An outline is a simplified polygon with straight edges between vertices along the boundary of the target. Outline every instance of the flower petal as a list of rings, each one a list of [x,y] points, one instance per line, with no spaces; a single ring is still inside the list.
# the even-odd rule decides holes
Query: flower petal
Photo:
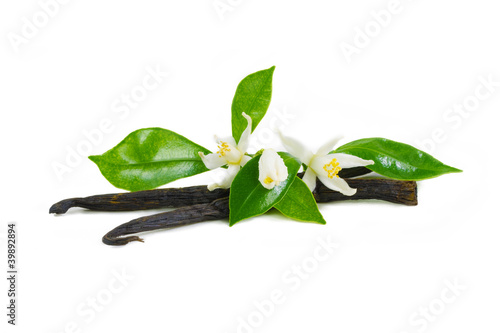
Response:
[[[240,166],[243,167],[250,159],[251,161],[252,157],[247,155],[243,155],[242,159],[241,157]]]
[[[213,183],[208,185],[208,189],[209,191],[213,191],[214,189],[221,188],[225,189],[230,188],[231,184],[234,179],[240,168],[240,166],[238,165],[229,165],[225,176],[221,181],[217,183]]]
[[[351,196],[355,194],[357,190],[349,187],[349,186],[345,180],[341,178],[335,177],[331,178],[325,177],[321,175],[318,175],[318,177],[323,184],[327,187],[332,190],[337,191],[347,196]]]
[[[220,138],[216,135],[214,135],[215,141],[218,145],[221,145],[223,143],[227,143],[232,146],[236,147],[237,145],[233,137],[231,136]]]
[[[219,183],[211,183],[213,184],[209,184],[207,187],[209,191],[212,191],[218,188],[220,188],[223,186]]]
[[[287,179],[288,175],[288,171],[286,166],[282,158],[272,149],[265,149],[262,154],[259,160],[259,180],[262,185],[267,189],[271,189],[278,185],[283,181]]]
[[[212,153],[207,155],[205,155],[201,152],[199,152],[199,156],[200,156],[203,162],[208,169],[214,169],[222,166],[228,163],[227,162],[224,158],[223,158],[217,154]]]
[[[278,186],[280,182],[285,181],[288,177],[288,170],[285,164],[283,159],[276,152],[275,155],[277,158],[276,157],[275,162],[276,178],[277,184]]]
[[[282,142],[287,151],[294,156],[300,159],[301,162],[307,165],[309,164],[313,155],[311,151],[309,150],[303,145],[298,141],[293,138],[283,135],[281,131],[278,131]]]
[[[218,144],[218,151],[215,153],[226,161],[226,163],[233,164],[239,164],[244,154],[238,149],[234,143],[234,138],[228,137],[221,139],[216,136],[216,140]]]
[[[336,162],[331,155],[315,156],[311,161],[309,167],[315,172],[318,177],[321,176],[326,177],[330,176],[328,170],[330,170],[330,174],[332,177],[336,175],[341,168],[335,169],[336,166],[340,166],[337,160]]]
[[[240,139],[237,146],[240,151],[244,153],[248,150],[250,140],[250,136],[252,129],[252,118],[249,116],[244,112],[243,111],[242,116],[247,120],[248,124],[246,128],[242,134],[241,133]]]
[[[337,143],[342,137],[340,136],[338,136],[328,141],[319,148],[316,154],[317,155],[327,155],[334,147]]]
[[[351,155],[342,153],[336,153],[327,155],[330,159],[336,158],[342,168],[350,168],[354,167],[365,166],[374,164],[374,161],[370,160],[365,160],[356,156]]]
[[[314,191],[314,190],[316,186],[316,177],[317,179],[315,172],[309,166],[305,172],[303,177],[302,179],[306,184],[311,191],[311,192]]]
[[[229,183],[229,184],[228,188],[232,182],[237,174],[241,168],[240,165],[229,165],[227,174],[228,176],[227,180]]]

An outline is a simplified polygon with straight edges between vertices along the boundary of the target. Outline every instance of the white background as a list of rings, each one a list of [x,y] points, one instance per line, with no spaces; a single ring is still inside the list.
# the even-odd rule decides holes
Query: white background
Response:
[[[497,161],[500,96],[500,60],[498,5],[490,0],[460,1],[402,0],[394,5],[389,1],[306,1],[222,0],[230,9],[221,14],[211,1],[70,1],[55,8],[46,23],[39,1],[3,1],[0,6],[1,47],[0,76],[1,143],[2,261],[6,262],[5,235],[8,221],[18,223],[18,327],[6,325],[7,283],[1,278],[2,326],[13,332],[107,332],[111,331],[188,332],[491,332],[499,330],[500,293]],[[328,225],[324,226],[290,221],[274,214],[252,219],[229,228],[225,220],[145,234],[145,242],[112,248],[101,243],[101,236],[118,225],[143,215],[158,212],[98,213],[75,209],[60,217],[47,214],[51,204],[64,198],[120,191],[108,183],[89,159],[78,160],[59,178],[53,168],[58,163],[67,164],[68,151],[86,146],[84,131],[95,131],[106,118],[113,126],[85,155],[105,153],[135,129],[156,126],[173,130],[212,150],[216,148],[212,135],[230,135],[230,104],[238,82],[247,74],[276,65],[271,108],[253,137],[255,147],[280,145],[266,136],[273,122],[314,149],[328,139],[341,133],[345,142],[365,137],[380,136],[417,146],[437,133],[435,144],[422,147],[445,163],[464,170],[462,174],[452,174],[419,183],[419,206],[407,207],[381,202],[351,202],[319,205]],[[122,95],[137,89],[148,74],[147,67],[169,73],[130,113],[114,112]],[[339,243],[333,253],[321,252],[323,262],[314,261],[320,239]],[[182,186],[212,182],[214,175],[204,174],[167,185]],[[483,98],[463,116],[448,110],[455,105],[477,101],[478,90]],[[372,13],[397,8],[380,28]],[[311,272],[299,279],[290,269],[304,265]],[[340,47],[350,43],[358,52],[347,58]],[[364,46],[359,29],[373,29]],[[280,304],[269,306],[272,293],[281,293]],[[40,27],[30,33],[26,25],[35,19]],[[480,78],[497,82],[487,90]],[[116,273],[128,276],[125,283],[115,279]],[[459,290],[449,290],[449,284],[459,284]],[[263,311],[255,303],[267,305]]]

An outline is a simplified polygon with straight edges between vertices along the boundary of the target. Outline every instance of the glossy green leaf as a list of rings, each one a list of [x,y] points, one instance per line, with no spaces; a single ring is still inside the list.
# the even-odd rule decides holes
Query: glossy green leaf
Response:
[[[263,214],[271,208],[283,198],[292,184],[300,167],[300,162],[288,153],[279,152],[279,155],[283,158],[284,162],[287,167],[288,175],[287,179],[270,190],[264,188],[258,180],[259,174],[259,168],[258,166],[261,155],[254,157],[239,171],[231,185],[229,204],[230,210],[230,226],[244,219]]]
[[[178,179],[204,172],[208,170],[199,157],[198,152],[209,153],[211,152],[180,135],[168,130],[160,128],[147,128],[132,132],[116,146],[102,155],[88,156],[91,160],[97,164],[101,172],[108,181],[116,187],[132,191],[152,189]]]
[[[315,222],[321,224],[327,224],[319,210],[313,195],[307,185],[298,177],[296,177],[283,199],[273,206],[287,217],[297,220],[307,222]]]
[[[232,115],[232,135],[238,143],[241,135],[247,126],[247,120],[242,116],[242,112],[244,112],[252,118],[252,132],[256,127],[265,115],[270,104],[272,92],[272,79],[275,66],[249,75],[240,82],[236,90],[232,103],[231,113]]]
[[[447,173],[462,172],[460,170],[444,164],[428,154],[409,145],[382,138],[367,138],[354,141],[346,144],[336,149],[334,153],[345,153],[369,160],[373,160],[376,164],[367,166],[371,170],[389,178],[401,180],[421,180],[436,177]]]

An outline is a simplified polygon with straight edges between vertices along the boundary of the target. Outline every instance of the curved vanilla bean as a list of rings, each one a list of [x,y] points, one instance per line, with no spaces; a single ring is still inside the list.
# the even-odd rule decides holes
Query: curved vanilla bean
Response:
[[[106,234],[102,239],[103,243],[110,245],[124,245],[132,241],[143,241],[140,237],[136,236],[121,237],[126,235],[155,230],[181,226],[192,224],[199,222],[206,221],[223,219],[229,216],[229,197],[217,199],[210,203],[200,204],[179,208],[175,210],[167,212],[139,218],[130,221],[117,227]]]
[[[63,214],[67,212],[69,208],[78,207],[96,211],[131,211],[164,208],[174,208],[205,203],[209,203],[219,198],[225,197],[229,195],[229,190],[217,189],[213,191],[209,191],[206,186],[193,186],[181,188],[168,188],[142,191],[97,195],[80,198],[71,198],[63,200],[51,206],[49,212],[55,214]],[[357,167],[355,168],[344,169],[340,171],[340,178],[350,178],[363,175],[372,171],[364,167]]]
[[[101,240],[108,245],[124,245],[132,241],[143,241],[140,237],[136,236],[121,237],[126,235],[149,231],[187,225],[205,221],[223,219],[229,217],[229,198],[225,197],[214,201],[210,203],[201,204],[180,208],[172,211],[139,218],[126,223],[119,226],[107,233]],[[368,199],[377,199],[407,205],[417,205],[417,186],[415,181],[402,181],[386,179],[346,179],[350,186],[357,189],[356,195],[350,196],[345,196],[338,192],[330,190],[318,181],[314,196],[317,202],[325,202]]]

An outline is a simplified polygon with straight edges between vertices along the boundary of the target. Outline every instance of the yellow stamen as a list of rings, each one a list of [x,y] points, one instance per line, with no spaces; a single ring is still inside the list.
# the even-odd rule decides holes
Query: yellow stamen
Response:
[[[227,142],[221,142],[221,145],[218,145],[219,151],[217,151],[217,154],[219,154],[219,157],[225,156],[226,152],[230,152],[230,149]]]
[[[338,173],[338,172],[343,169],[339,166],[339,164],[334,157],[331,161],[323,166],[323,169],[328,173],[328,177],[331,178],[335,177],[339,178]]]
[[[265,178],[264,181],[265,184],[271,184],[273,181],[273,179],[268,176],[268,177]]]

